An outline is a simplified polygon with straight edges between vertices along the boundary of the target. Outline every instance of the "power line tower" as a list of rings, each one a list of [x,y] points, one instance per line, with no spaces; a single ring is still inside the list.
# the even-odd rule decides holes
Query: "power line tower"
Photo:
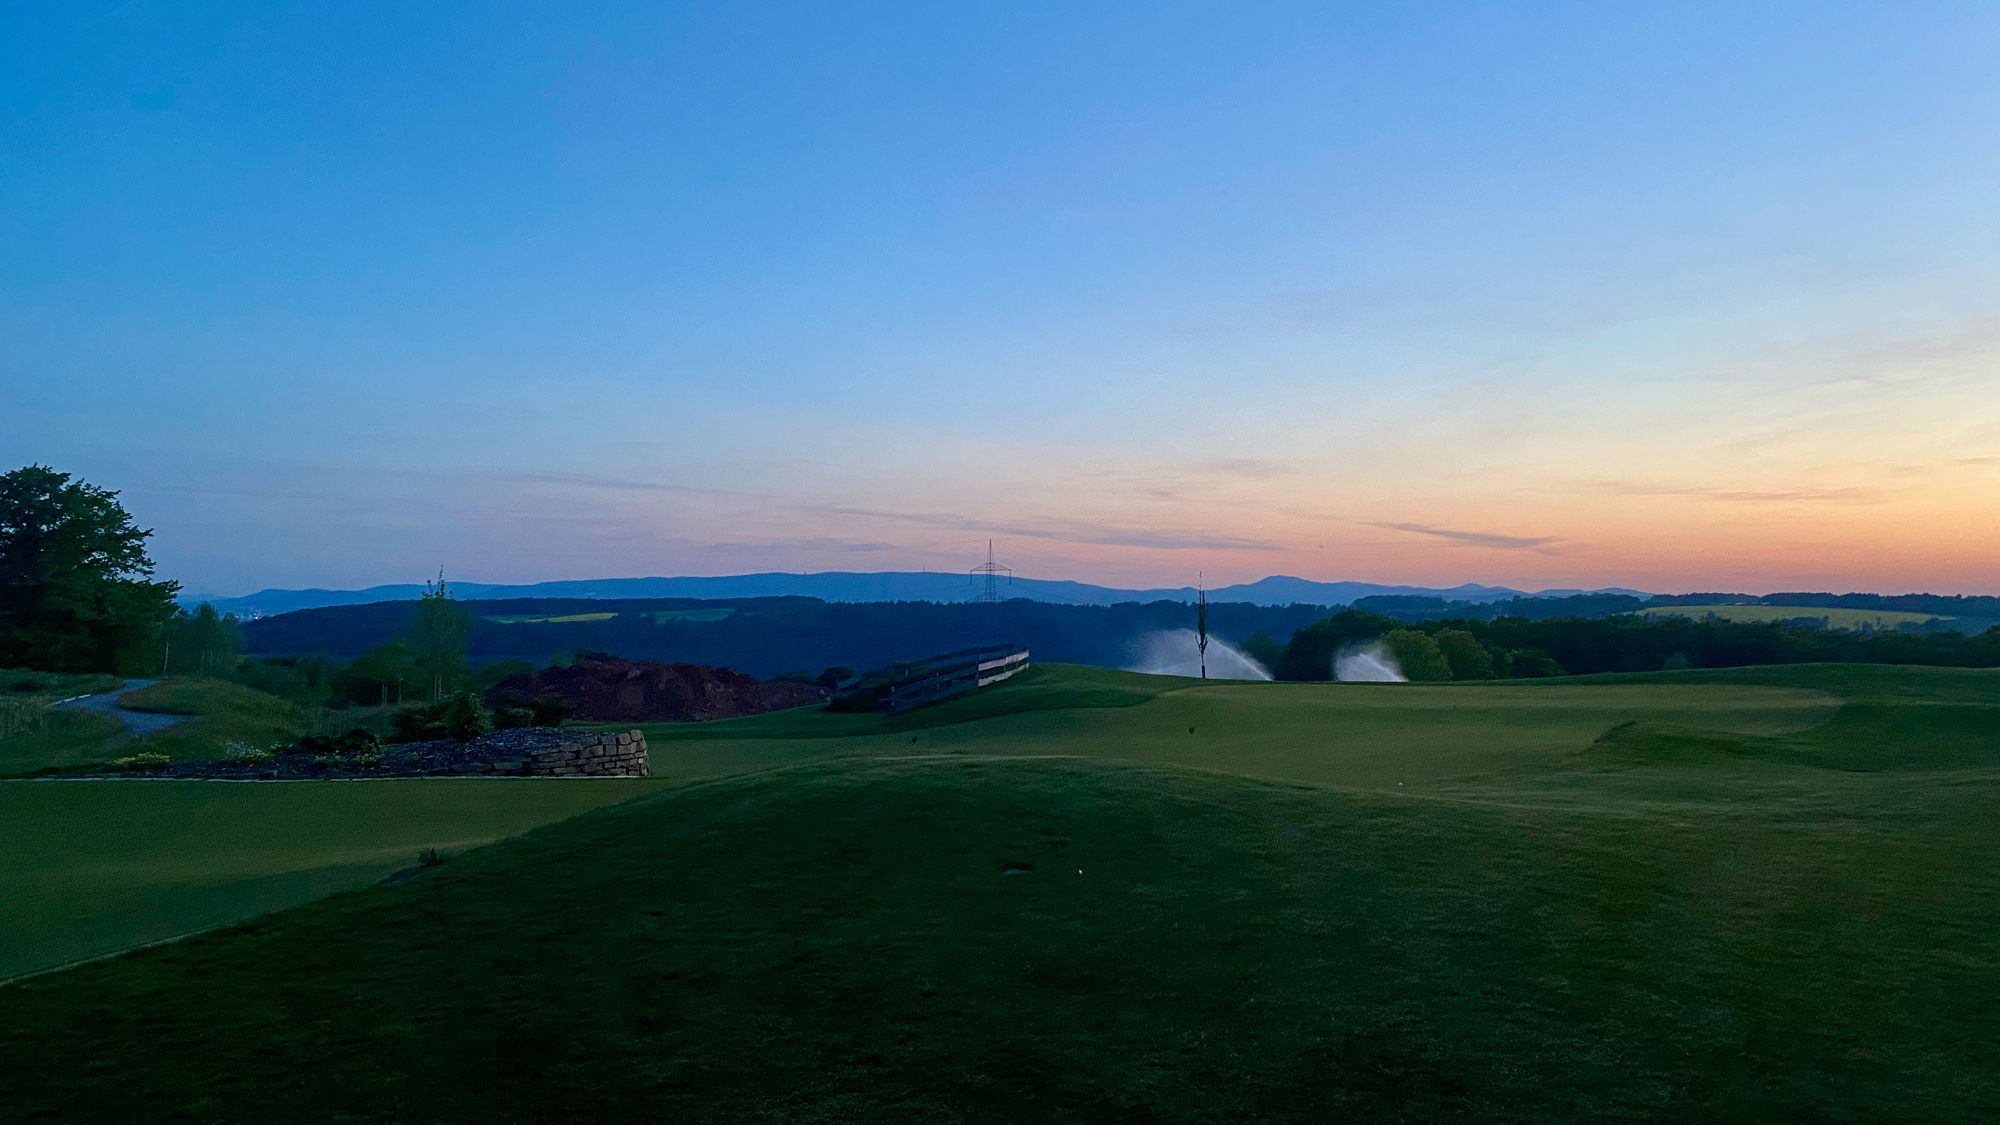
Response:
[[[970,569],[969,574],[974,582],[979,583],[983,578],[983,587],[973,598],[974,603],[991,606],[990,615],[993,628],[998,632],[1002,599],[1000,595],[1000,578],[1004,575],[1010,587],[1013,574],[1011,568],[998,563],[995,558],[993,540],[989,539],[987,560],[983,563]],[[1006,638],[997,636],[992,639],[998,641]]]

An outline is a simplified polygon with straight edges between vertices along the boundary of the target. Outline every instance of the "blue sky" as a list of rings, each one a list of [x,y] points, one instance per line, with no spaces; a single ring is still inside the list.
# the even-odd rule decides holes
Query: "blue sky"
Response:
[[[134,4],[10,6],[0,16],[0,383],[9,412],[0,461],[45,461],[125,492],[167,574],[203,591],[411,580],[436,568],[484,581],[769,569],[963,569],[993,536],[1022,573],[1146,584],[1262,576],[1754,589],[1838,587],[1991,591],[2000,553],[2000,67],[2000,9],[1989,5],[934,5],[831,7]]]

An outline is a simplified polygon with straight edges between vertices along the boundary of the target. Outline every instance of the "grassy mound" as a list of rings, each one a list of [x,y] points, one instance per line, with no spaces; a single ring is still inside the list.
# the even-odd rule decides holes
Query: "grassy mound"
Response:
[[[96,673],[63,673],[21,668],[0,668],[0,698],[7,696],[46,699],[57,699],[114,690],[123,682],[119,677]]]
[[[1999,876],[1988,859],[2000,791],[2000,674],[1827,667],[1473,687],[1209,686],[1047,670],[1023,691],[1103,704],[1017,710],[999,692],[890,731],[868,716],[771,715],[688,733],[655,748],[656,767],[695,773],[790,748],[793,765],[679,787],[472,852],[401,884],[348,894],[224,931],[0,989],[0,1101],[28,1115],[107,1116],[144,1104],[160,1115],[250,1120],[298,1112],[353,1119],[988,1120],[1670,1119],[1979,1120],[2000,1104]],[[1277,782],[1223,773],[1247,762]]]
[[[99,763],[141,753],[161,753],[173,758],[216,757],[232,740],[259,747],[282,741],[288,742],[314,729],[306,711],[285,699],[224,680],[195,677],[175,677],[120,695],[118,705],[133,711],[190,716],[190,720],[151,734],[131,734],[115,716],[102,712],[43,710],[34,729],[0,740],[0,776]],[[105,691],[100,677],[91,686]],[[123,681],[111,680],[111,689]]]
[[[1724,1118],[1968,1119],[1993,1102],[1991,896],[1910,878],[1973,840],[1912,839],[1843,817],[1784,824],[1314,789],[1091,760],[938,759],[827,764],[686,788],[580,818],[462,858],[401,885],[353,894],[232,930],[0,990],[0,1097],[29,1115],[106,1116],[143,1104],[164,1115],[260,1119],[297,1112],[356,1119],[1193,1120]]]

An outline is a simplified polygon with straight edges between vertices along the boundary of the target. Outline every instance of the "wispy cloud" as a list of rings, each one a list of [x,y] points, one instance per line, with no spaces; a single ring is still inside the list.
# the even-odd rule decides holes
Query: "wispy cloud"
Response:
[[[814,509],[832,515],[889,521],[943,529],[1067,543],[1175,550],[1191,549],[1270,551],[1282,549],[1276,544],[1244,538],[1202,533],[1120,527],[1073,520],[1047,520],[1036,523],[991,521],[956,513],[901,512],[825,504]]]
[[[1669,485],[1610,480],[1583,482],[1586,487],[1603,492],[1632,497],[1677,497],[1733,503],[1873,503],[1882,500],[1882,490],[1858,487],[1744,489],[1689,485]]]
[[[1229,458],[1202,462],[1193,466],[1194,471],[1202,474],[1232,476],[1254,479],[1268,479],[1288,475],[1294,472],[1294,466],[1288,462],[1276,460],[1253,458]]]
[[[571,473],[531,472],[501,472],[492,474],[495,478],[522,483],[552,485],[604,490],[636,492],[654,492],[689,495],[726,496],[745,496],[754,494],[740,491],[688,485],[661,481]]]
[[[751,500],[772,508],[813,515],[871,519],[925,527],[1000,536],[1083,544],[1178,550],[1276,551],[1282,549],[1278,544],[1240,537],[1171,530],[1124,527],[1070,519],[1048,519],[1033,521],[997,521],[959,513],[905,512],[836,504],[825,504],[769,494],[687,485],[654,480],[569,473],[520,472],[495,474],[506,479],[527,483],[619,491],[663,493]],[[888,544],[831,539],[794,541],[800,549],[819,547],[832,550],[891,550]],[[1231,463],[1237,473],[1264,472],[1277,463],[1245,460]]]
[[[1364,525],[1496,549],[1549,551],[1563,540],[1552,536],[1518,536],[1445,528],[1411,522],[1369,521]]]

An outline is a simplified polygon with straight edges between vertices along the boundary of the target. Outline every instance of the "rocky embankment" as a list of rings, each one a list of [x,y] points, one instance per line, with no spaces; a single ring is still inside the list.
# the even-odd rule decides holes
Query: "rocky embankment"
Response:
[[[762,681],[733,670],[690,664],[667,664],[621,661],[580,661],[574,664],[506,679],[489,694],[487,702],[498,709],[535,700],[556,699],[565,703],[572,718],[590,722],[703,721],[749,715],[825,701],[828,693],[816,685],[779,681]]]
[[[92,776],[204,779],[273,780],[429,776],[642,777],[650,775],[648,747],[643,731],[588,731],[553,728],[522,728],[492,732],[466,741],[447,740],[390,744],[345,750],[250,752],[222,758],[154,763],[128,759],[126,767],[90,772]]]

